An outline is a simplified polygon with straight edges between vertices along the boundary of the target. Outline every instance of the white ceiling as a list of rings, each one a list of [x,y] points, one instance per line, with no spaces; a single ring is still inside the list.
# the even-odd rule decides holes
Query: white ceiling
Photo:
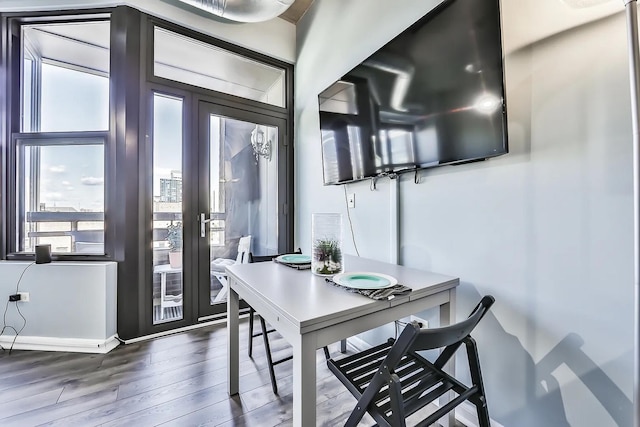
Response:
[[[28,26],[24,27],[25,41],[34,54],[46,60],[51,60],[85,68],[103,74],[109,74],[109,55],[110,29],[108,21],[71,24],[48,24]]]

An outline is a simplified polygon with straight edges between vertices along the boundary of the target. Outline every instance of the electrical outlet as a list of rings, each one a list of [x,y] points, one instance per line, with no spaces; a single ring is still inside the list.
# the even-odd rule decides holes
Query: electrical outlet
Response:
[[[28,292],[19,292],[18,295],[20,295],[20,302],[29,302],[30,300],[30,293]]]
[[[348,193],[347,200],[348,208],[355,208],[355,193],[350,193],[349,195]]]
[[[417,322],[421,325],[421,329],[428,328],[428,321],[419,317],[415,316],[416,315],[411,315],[410,318],[410,322]]]

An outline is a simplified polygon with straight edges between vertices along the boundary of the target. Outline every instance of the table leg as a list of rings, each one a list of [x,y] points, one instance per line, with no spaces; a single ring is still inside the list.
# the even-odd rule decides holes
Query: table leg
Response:
[[[301,335],[299,341],[293,344],[293,427],[307,427],[316,425],[316,336],[312,333]]]
[[[228,359],[227,363],[228,381],[228,391],[229,395],[233,395],[238,394],[239,390],[239,297],[236,291],[229,289],[227,300],[227,323],[228,345]]]
[[[347,351],[347,341],[348,340],[344,339],[340,341],[340,349],[341,353],[345,354]]]
[[[166,273],[161,271],[160,276],[161,285],[160,304],[160,319],[163,320],[164,318],[164,307],[166,295]]]
[[[441,327],[450,325],[456,323],[455,310],[456,288],[449,289],[449,302],[444,304],[440,305],[440,325]],[[455,410],[454,410],[440,420],[442,427],[449,427],[455,426]],[[455,356],[445,365],[445,370],[455,377]],[[444,405],[452,399],[453,392],[447,392],[439,400],[440,406]]]

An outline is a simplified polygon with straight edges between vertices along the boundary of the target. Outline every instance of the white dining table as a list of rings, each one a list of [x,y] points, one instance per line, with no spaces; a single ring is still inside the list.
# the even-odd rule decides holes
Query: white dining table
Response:
[[[293,425],[297,427],[316,426],[316,350],[325,346],[430,308],[439,307],[441,327],[455,322],[455,292],[459,282],[458,278],[368,259],[352,256],[345,256],[345,272],[370,272],[386,274],[397,279],[398,283],[413,288],[410,294],[386,300],[375,300],[356,293],[352,293],[326,282],[324,277],[312,274],[310,270],[299,270],[274,262],[265,262],[249,264],[238,264],[227,267],[229,283],[229,293],[227,301],[228,345],[228,394],[234,395],[239,393],[239,299],[243,299],[249,304],[289,342],[293,348]],[[451,417],[443,422],[453,422]]]

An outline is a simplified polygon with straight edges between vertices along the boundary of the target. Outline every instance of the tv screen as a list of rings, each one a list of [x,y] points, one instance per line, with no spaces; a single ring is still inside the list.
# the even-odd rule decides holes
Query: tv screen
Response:
[[[324,179],[325,185],[344,183],[391,173],[400,173],[423,168],[480,160],[508,153],[499,0],[447,0],[400,34],[320,94],[319,103]]]

